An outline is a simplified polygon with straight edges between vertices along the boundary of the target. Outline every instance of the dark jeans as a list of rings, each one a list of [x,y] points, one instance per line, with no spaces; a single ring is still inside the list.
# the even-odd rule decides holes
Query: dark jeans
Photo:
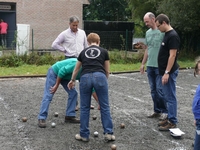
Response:
[[[56,82],[57,78],[57,75],[54,73],[52,68],[50,67],[47,74],[43,97],[40,108],[40,112],[38,116],[38,119],[46,119],[48,115],[49,106],[53,98],[54,94],[50,92],[50,87],[54,86]],[[66,92],[68,93],[68,97],[66,107],[66,111],[65,116],[76,116],[75,109],[77,98],[78,94],[75,88],[74,88],[70,90],[68,89],[67,85],[69,81],[70,80],[61,80],[61,84]]]
[[[65,56],[65,59],[74,58],[78,58],[75,56]],[[76,102],[76,107],[78,104],[78,99]]]
[[[7,46],[6,35],[7,34],[1,34],[2,46],[6,46],[5,47]]]
[[[196,133],[195,137],[194,150],[199,150],[200,148],[200,119],[197,119],[196,122]]]
[[[90,132],[89,127],[90,113],[90,109],[91,99],[92,89],[94,88],[97,94],[99,101],[101,118],[101,122],[103,127],[103,131],[105,135],[106,133],[110,134],[113,134],[113,124],[110,111],[109,100],[108,87],[108,83],[107,78],[105,74],[100,72],[95,72],[93,73],[88,73],[81,76],[80,81],[80,87],[79,85],[80,93],[80,97],[81,101],[80,106],[81,113],[80,114],[80,133],[81,137],[88,138],[89,138]]]
[[[147,66],[147,74],[150,87],[151,91],[151,96],[153,101],[154,111],[154,112],[159,113],[168,113],[166,103],[164,99],[165,98],[162,90],[161,76],[159,75],[159,71],[157,67],[151,67]]]
[[[169,75],[168,83],[164,85],[163,86],[163,91],[165,98],[167,106],[168,112],[168,118],[171,123],[176,124],[177,124],[178,121],[177,116],[177,106],[176,89],[176,79],[178,75],[178,70],[179,72],[178,68],[177,70],[170,74]]]

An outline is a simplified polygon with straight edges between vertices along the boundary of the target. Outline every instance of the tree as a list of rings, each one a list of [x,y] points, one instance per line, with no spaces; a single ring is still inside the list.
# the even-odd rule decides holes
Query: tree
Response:
[[[186,49],[186,53],[188,51],[200,51],[200,47],[199,43],[200,37],[200,20],[199,16],[200,12],[199,6],[200,8],[200,1],[198,0],[181,0],[177,1],[173,0],[166,0],[168,1],[163,1],[159,6],[157,12],[163,12],[169,16],[171,24],[178,32],[181,38],[182,46],[182,48]]]
[[[85,5],[83,11],[83,20],[98,20],[115,21],[125,21],[129,20],[131,16],[131,12],[128,7],[128,4],[126,0],[89,0],[90,4],[89,5]]]
[[[163,13],[167,15],[170,19],[171,24],[173,28],[175,28],[178,32],[181,38],[182,48],[186,49],[186,51],[190,50],[197,51],[197,49],[200,53],[200,45],[198,44],[200,40],[200,16],[199,18],[200,10],[200,1],[198,0],[146,0],[148,1],[142,0],[129,0],[128,2],[132,12],[133,20],[139,20],[139,17],[142,21],[144,13],[151,11],[156,15]]]
[[[145,32],[147,29],[147,28],[144,23],[143,20],[143,16],[144,18],[145,13],[150,12],[155,13],[153,14],[157,15],[156,8],[158,4],[161,0],[128,0],[128,4],[130,11],[131,9],[132,15],[132,21],[136,22],[135,23],[135,34],[134,32],[135,37],[143,37],[145,36]]]

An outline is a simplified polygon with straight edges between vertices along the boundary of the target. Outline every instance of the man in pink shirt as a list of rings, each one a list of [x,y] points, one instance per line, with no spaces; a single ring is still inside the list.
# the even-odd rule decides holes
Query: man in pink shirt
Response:
[[[7,23],[2,20],[4,19],[1,19],[0,23],[1,21],[0,26],[0,30],[2,42],[2,46],[6,47],[6,37],[7,33],[8,25]]]

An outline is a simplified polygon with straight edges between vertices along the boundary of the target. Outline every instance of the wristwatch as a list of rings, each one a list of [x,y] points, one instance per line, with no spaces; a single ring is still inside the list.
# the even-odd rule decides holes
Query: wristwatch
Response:
[[[165,74],[169,74],[169,71],[165,71]]]

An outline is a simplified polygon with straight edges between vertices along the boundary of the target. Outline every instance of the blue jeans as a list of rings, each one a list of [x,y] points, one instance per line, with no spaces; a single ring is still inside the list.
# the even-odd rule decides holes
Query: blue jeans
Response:
[[[95,73],[90,73],[82,75],[80,79],[80,86],[79,84],[80,92],[80,136],[85,138],[89,138],[90,131],[89,130],[89,123],[90,109],[91,99],[92,89],[94,88],[98,97],[100,108],[101,119],[104,132],[104,134],[108,133],[109,134],[113,134],[113,125],[111,116],[110,111],[109,101],[108,94],[108,86],[107,79],[105,74],[100,72],[93,72]]]
[[[168,112],[166,106],[162,89],[161,76],[159,75],[159,71],[157,67],[151,67],[147,66],[147,74],[150,87],[151,91],[151,95],[153,102],[154,108],[154,112],[159,113],[166,113]]]
[[[169,73],[169,78],[167,83],[164,85],[163,86],[163,91],[165,98],[167,106],[168,112],[168,118],[171,123],[176,124],[177,124],[178,120],[177,119],[177,106],[176,89],[176,79],[178,75],[178,68],[177,70],[170,74]]]
[[[38,117],[38,119],[46,119],[48,115],[49,106],[53,98],[54,94],[50,93],[50,87],[54,86],[56,82],[57,76],[53,71],[52,68],[49,68],[46,79],[46,81],[45,85],[43,98],[41,104],[40,111]],[[76,115],[75,110],[77,98],[77,92],[75,88],[70,90],[68,89],[67,85],[69,81],[67,80],[61,80],[61,84],[65,90],[68,94],[68,101],[66,107],[66,116],[74,116]]]
[[[196,132],[194,146],[194,150],[199,150],[200,146],[200,119],[197,119],[196,122]]]

